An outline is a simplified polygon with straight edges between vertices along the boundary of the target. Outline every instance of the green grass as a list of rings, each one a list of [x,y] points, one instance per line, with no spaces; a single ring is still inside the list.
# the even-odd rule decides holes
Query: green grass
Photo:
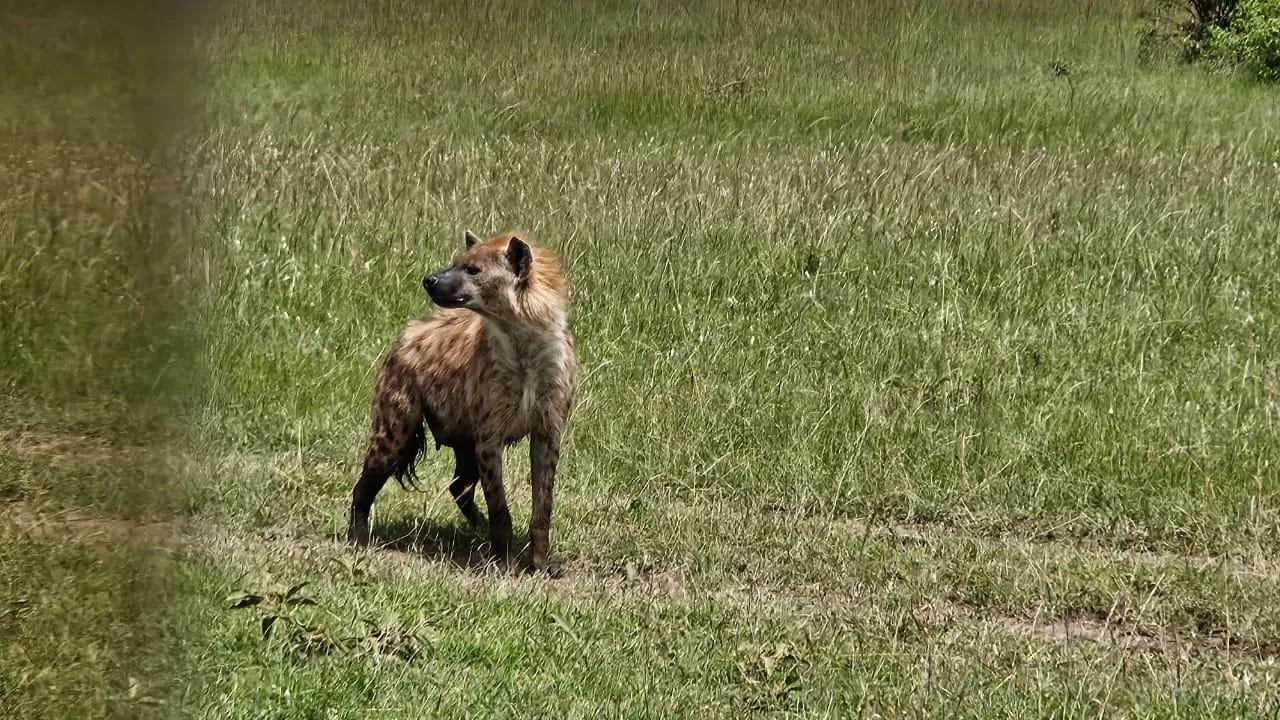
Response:
[[[185,517],[177,562],[146,566],[166,598],[155,619],[182,660],[155,668],[138,659],[84,666],[82,678],[110,677],[124,697],[80,693],[89,715],[142,706],[126,679],[143,677],[174,713],[199,717],[648,716],[1267,716],[1280,708],[1280,486],[1277,482],[1280,312],[1280,101],[1268,90],[1181,67],[1138,64],[1138,4],[1047,7],[1023,0],[834,7],[806,2],[785,12],[732,2],[613,4],[324,3],[307,11],[262,0],[224,5],[190,50],[192,113],[169,122],[165,143],[121,110],[125,128],[58,129],[60,112],[137,89],[71,84],[9,128],[0,178],[16,189],[0,225],[0,309],[7,318],[0,363],[8,442],[0,488],[24,527],[66,509],[149,522],[176,507]],[[559,478],[552,546],[569,573],[563,581],[497,574],[443,491],[451,459],[430,453],[420,465],[425,494],[383,491],[374,530],[395,548],[358,554],[337,542],[365,436],[373,370],[407,319],[430,310],[419,279],[452,258],[465,227],[481,232],[524,226],[566,258],[583,380]],[[62,662],[78,635],[32,636],[45,654],[0,656],[6,678]],[[60,586],[30,560],[52,549],[17,549],[11,595]],[[50,521],[61,535],[19,535],[93,557],[104,551],[72,523]],[[512,450],[508,474],[517,526],[528,520],[524,446]],[[45,680],[18,685],[23,709],[58,709]],[[118,627],[54,604],[85,637]],[[15,108],[37,91],[10,79],[0,102]],[[131,159],[159,158],[132,199]],[[90,585],[117,572],[109,561],[75,577]],[[225,599],[243,590],[263,602],[234,610]],[[123,623],[118,648],[147,649]],[[104,78],[153,76],[107,65]],[[123,107],[153,108],[146,92]]]

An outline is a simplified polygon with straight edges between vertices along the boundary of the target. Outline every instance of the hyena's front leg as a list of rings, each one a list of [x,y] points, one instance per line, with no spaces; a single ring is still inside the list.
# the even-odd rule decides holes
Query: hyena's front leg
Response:
[[[481,483],[488,511],[490,535],[493,554],[503,563],[509,560],[512,535],[512,521],[505,494],[502,477],[503,467],[503,448],[501,441],[477,443],[476,458]]]
[[[550,562],[549,533],[552,511],[554,484],[560,449],[559,432],[535,432],[530,440],[532,491],[532,512],[530,526],[530,537],[534,569],[544,571],[554,578],[562,576],[562,568]]]

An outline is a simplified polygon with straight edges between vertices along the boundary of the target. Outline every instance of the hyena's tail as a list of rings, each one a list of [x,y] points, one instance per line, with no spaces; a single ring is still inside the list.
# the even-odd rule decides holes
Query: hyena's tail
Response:
[[[409,441],[396,457],[392,474],[404,491],[422,491],[416,484],[416,463],[423,451],[425,444],[425,435],[423,427],[420,423]]]

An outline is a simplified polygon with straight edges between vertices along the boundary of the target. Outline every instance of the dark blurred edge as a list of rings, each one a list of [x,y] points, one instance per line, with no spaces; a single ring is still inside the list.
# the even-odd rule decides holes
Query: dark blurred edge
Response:
[[[196,24],[208,11],[196,6],[154,2],[5,4],[0,84],[0,146],[7,176],[8,232],[0,237],[0,323],[0,377],[6,401],[4,422],[25,421],[132,442],[178,431],[174,418],[198,393],[194,335],[184,321],[185,310],[199,298],[194,276],[186,264],[199,221],[199,199],[188,195],[192,169],[185,166],[184,147],[198,121],[198,74],[192,50]]]
[[[0,438],[0,512],[52,527],[69,510],[116,528],[135,522],[135,530],[88,542],[67,530],[72,554],[49,552],[45,568],[39,565],[40,548],[68,548],[62,536],[18,536],[16,542],[37,554],[15,557],[8,594],[26,604],[30,633],[14,622],[0,648],[0,667],[24,680],[2,693],[1,717],[13,713],[126,717],[169,715],[181,705],[175,559],[180,541],[174,516],[181,508],[184,416],[200,402],[198,335],[187,321],[188,310],[201,299],[198,275],[187,264],[200,227],[201,201],[189,192],[193,169],[186,162],[188,142],[200,123],[200,68],[195,65],[194,40],[198,25],[212,18],[209,3],[145,1],[4,2],[0,6]],[[48,622],[63,622],[71,643],[48,636]],[[106,647],[84,660],[76,645]],[[60,597],[77,589],[97,592],[88,598]]]

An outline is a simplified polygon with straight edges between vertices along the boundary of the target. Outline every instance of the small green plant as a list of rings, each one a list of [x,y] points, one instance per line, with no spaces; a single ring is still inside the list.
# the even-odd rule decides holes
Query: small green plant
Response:
[[[809,665],[792,645],[785,642],[747,643],[739,647],[739,659],[730,671],[735,681],[737,698],[746,709],[753,711],[774,711],[795,706],[801,699],[805,678],[810,675]]]
[[[1211,51],[1246,72],[1262,80],[1272,82],[1280,81],[1280,0],[1241,0],[1225,25],[1210,28],[1208,34],[1208,44]]]
[[[288,653],[297,660],[304,660],[312,656],[348,652],[356,655],[391,656],[409,662],[420,656],[425,643],[416,632],[404,629],[394,617],[380,622],[361,617],[357,623],[365,628],[362,632],[345,633],[328,622],[298,614],[300,608],[310,606],[320,609],[331,621],[344,619],[323,608],[310,596],[302,592],[308,583],[302,582],[282,591],[274,590],[258,592],[239,591],[227,597],[226,601],[230,609],[257,608],[263,639],[269,641],[273,636],[282,637]]]

